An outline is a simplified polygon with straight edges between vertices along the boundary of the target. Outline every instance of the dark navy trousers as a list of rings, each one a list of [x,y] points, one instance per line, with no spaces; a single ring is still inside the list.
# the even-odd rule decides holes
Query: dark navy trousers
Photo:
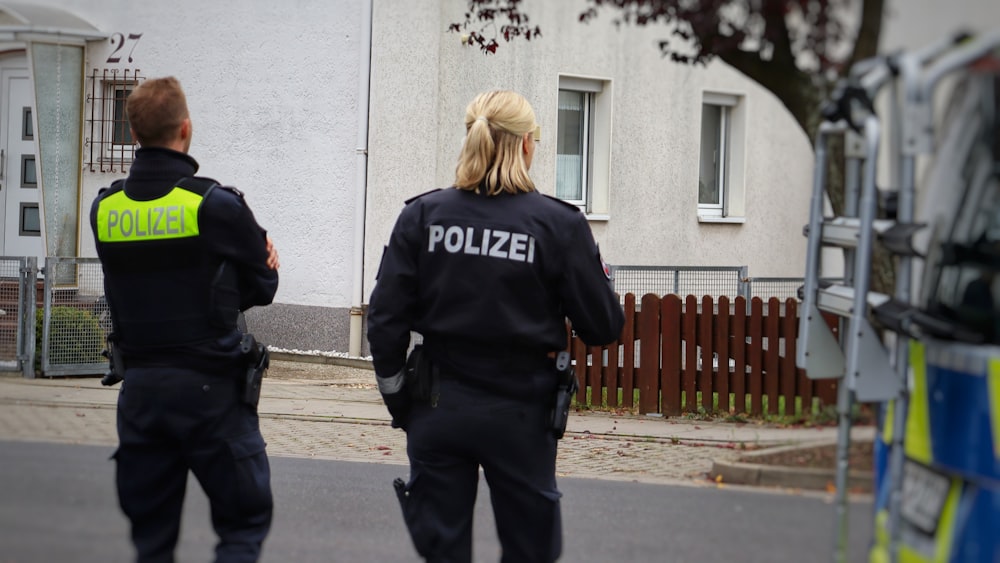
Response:
[[[440,396],[436,407],[415,404],[407,426],[407,447],[411,469],[404,515],[418,552],[430,562],[468,562],[472,560],[472,527],[480,466],[488,483],[502,555],[501,562],[554,562],[562,552],[562,532],[559,493],[555,482],[556,440],[549,429],[550,404],[535,404],[497,396],[452,380],[440,382]]]
[[[119,447],[115,454],[117,486],[120,506],[131,523],[131,533],[139,562],[172,562],[180,528],[181,512],[189,470],[195,475],[210,500],[212,526],[219,537],[215,561],[220,563],[257,561],[271,522],[273,503],[270,486],[270,469],[256,411],[240,400],[241,384],[236,369],[229,375],[211,375],[180,368],[128,368],[118,399],[118,420]]]

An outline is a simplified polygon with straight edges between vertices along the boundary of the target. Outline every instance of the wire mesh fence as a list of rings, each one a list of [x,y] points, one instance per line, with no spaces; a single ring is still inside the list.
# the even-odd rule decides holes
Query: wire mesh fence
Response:
[[[32,289],[37,282],[37,267],[25,267],[25,258],[0,258],[0,369],[27,365],[25,374],[37,367],[46,376],[94,374],[104,373],[108,363],[101,354],[107,333],[111,331],[110,312],[103,291],[103,272],[98,258],[48,257],[43,270],[42,307],[35,311],[36,291],[28,289],[25,280],[30,275]],[[669,294],[719,297],[770,298],[796,298],[803,278],[749,277],[746,266],[719,267],[659,266],[611,266],[614,288],[622,296],[632,292],[639,299],[648,292],[661,296]],[[22,321],[28,313],[34,322]]]
[[[753,277],[747,279],[748,289],[748,293],[751,297],[760,297],[763,299],[769,299],[773,296],[783,300],[790,298],[800,299],[797,292],[804,282],[804,278],[786,277]]]
[[[782,300],[792,298],[801,301],[800,291],[804,283],[804,278],[798,277],[751,277],[747,279],[749,297],[759,297],[765,300],[776,297]],[[843,282],[843,278],[823,278],[819,281],[822,284]]]
[[[621,296],[631,292],[640,300],[643,295],[651,293],[661,297],[668,294],[685,295],[709,295],[715,298],[726,296],[733,298],[740,296],[748,297],[746,290],[747,266],[692,267],[688,266],[649,266],[619,265],[610,267],[615,291]]]
[[[670,294],[681,296],[694,295],[700,297],[707,295],[717,299],[722,296],[733,298],[741,296],[749,300],[756,297],[766,300],[775,297],[784,300],[790,298],[799,299],[798,292],[804,281],[802,277],[749,277],[747,266],[727,266],[709,267],[687,266],[639,266],[624,265],[611,267],[614,289],[623,299],[625,294],[633,293],[639,302],[644,294],[654,294],[661,297]]]
[[[103,274],[99,260],[95,258],[80,258],[48,257],[45,264],[44,306],[39,315],[41,319],[42,346],[39,351],[41,371],[47,376],[92,373],[102,373],[108,364],[101,353],[105,346],[105,336],[110,329],[108,304],[103,295]]]

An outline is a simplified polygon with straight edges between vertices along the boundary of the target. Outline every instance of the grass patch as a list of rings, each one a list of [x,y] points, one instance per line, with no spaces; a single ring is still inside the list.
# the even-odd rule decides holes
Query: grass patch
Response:
[[[689,405],[686,392],[682,392],[681,401],[682,417],[691,420],[711,420],[735,423],[762,422],[773,424],[815,426],[829,426],[838,424],[836,405],[822,405],[817,397],[805,404],[800,396],[789,402],[782,396],[778,396],[775,410],[770,408],[770,398],[766,396],[760,398],[760,413],[749,412],[754,404],[751,394],[746,394],[744,398],[747,410],[741,413],[735,409],[736,395],[729,393],[729,408],[725,410],[720,408],[719,393],[712,393],[712,408],[706,409],[702,402],[702,392],[697,392],[693,402]],[[616,406],[610,405],[608,401],[608,388],[601,388],[599,401],[595,401],[595,396],[591,387],[586,387],[586,402],[581,404],[574,399],[574,408],[578,411],[607,412],[613,414],[639,414],[639,389],[633,391],[632,407],[624,406],[624,392],[621,388],[617,389]],[[871,423],[874,418],[873,410],[869,405],[855,404],[852,413],[852,423]]]

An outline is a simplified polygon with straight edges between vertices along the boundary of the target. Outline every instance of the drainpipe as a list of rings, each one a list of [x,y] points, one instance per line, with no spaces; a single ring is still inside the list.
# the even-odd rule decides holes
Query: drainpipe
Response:
[[[349,356],[358,358],[361,354],[363,326],[363,288],[364,278],[367,181],[367,155],[368,137],[372,28],[372,10],[373,0],[368,0],[363,8],[361,29],[362,37],[360,52],[358,101],[359,114],[356,156],[356,183],[355,212],[353,228],[354,235],[353,278],[352,298],[350,316]]]

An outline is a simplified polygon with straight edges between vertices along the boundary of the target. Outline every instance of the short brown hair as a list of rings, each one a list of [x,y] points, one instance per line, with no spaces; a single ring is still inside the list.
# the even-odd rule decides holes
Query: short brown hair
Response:
[[[137,141],[143,146],[163,146],[173,140],[178,128],[189,115],[185,96],[178,80],[173,77],[147,79],[134,89],[126,100],[126,115]]]

